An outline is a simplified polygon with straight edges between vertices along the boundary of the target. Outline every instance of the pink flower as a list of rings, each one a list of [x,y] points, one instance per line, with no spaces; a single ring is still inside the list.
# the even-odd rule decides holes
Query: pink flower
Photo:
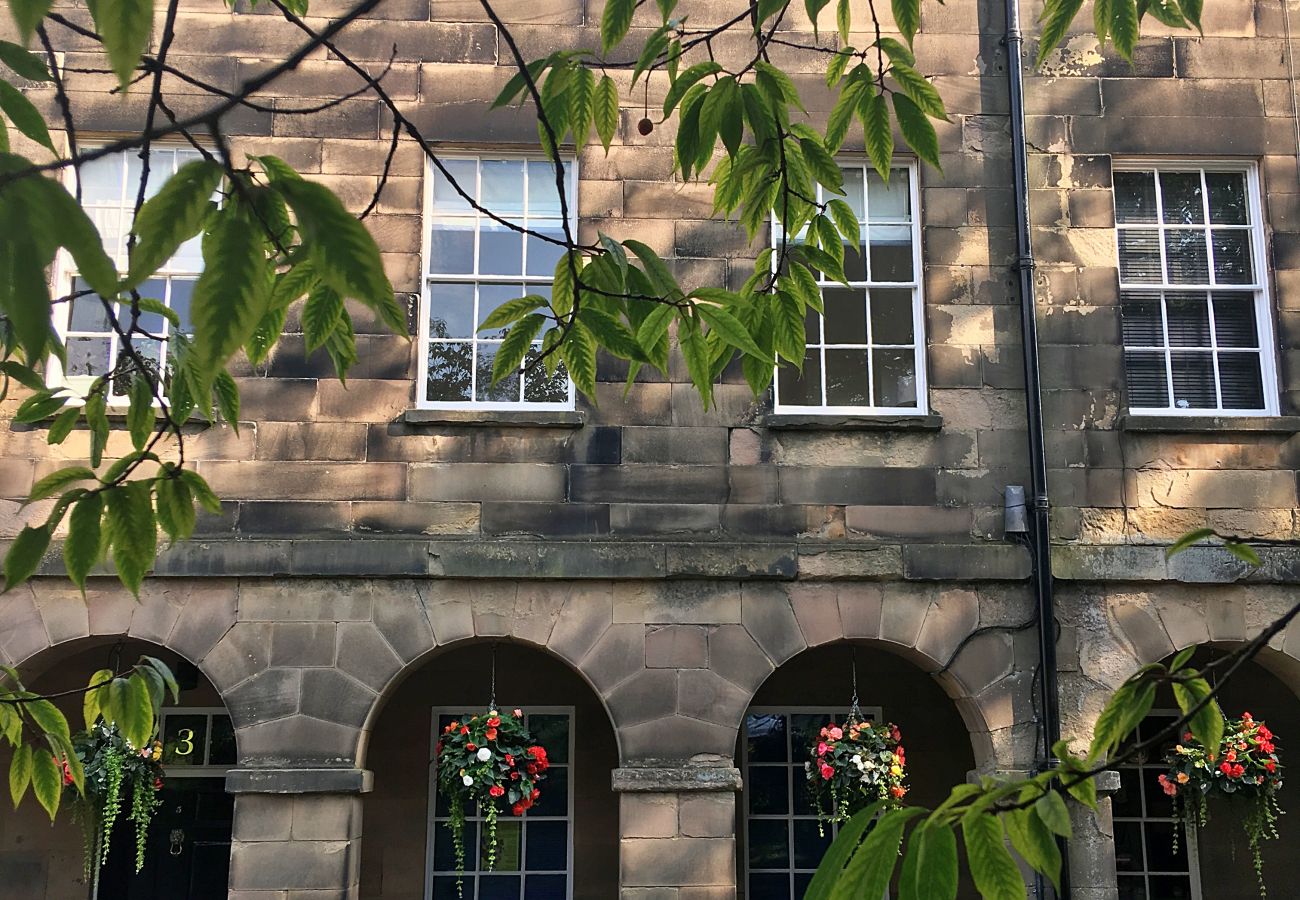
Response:
[[[833,740],[839,740],[843,737],[843,733],[842,729],[836,726],[832,726],[829,730],[829,737]]]
[[[828,749],[827,743],[823,741],[818,743],[817,747],[817,751],[819,756],[823,756],[827,753]]]
[[[823,780],[829,780],[834,776],[834,771],[832,767],[824,763],[820,767],[820,773]]]

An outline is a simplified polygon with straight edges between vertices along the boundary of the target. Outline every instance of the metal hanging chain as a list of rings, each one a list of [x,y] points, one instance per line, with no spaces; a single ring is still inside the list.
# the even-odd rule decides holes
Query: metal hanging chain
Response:
[[[856,646],[851,644],[851,680],[852,692],[850,708],[848,717],[850,721],[862,721],[862,716],[859,702],[857,680],[857,667]]]
[[[490,686],[489,710],[495,710],[496,706],[496,674],[497,652],[497,642],[494,641],[491,645]]]

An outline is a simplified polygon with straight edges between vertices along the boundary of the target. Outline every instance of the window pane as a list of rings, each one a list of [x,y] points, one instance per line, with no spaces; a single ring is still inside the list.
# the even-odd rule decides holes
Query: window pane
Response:
[[[1133,229],[1119,231],[1119,256],[1121,280],[1125,282],[1148,282],[1157,283],[1162,280],[1162,274],[1159,253],[1159,231],[1143,229]]]
[[[469,274],[473,272],[474,235],[471,224],[466,220],[454,221],[433,224],[430,239],[430,258],[428,271],[433,274]]]
[[[1211,353],[1191,352],[1177,352],[1170,355],[1174,394],[1174,407],[1182,409],[1214,408],[1217,404],[1213,365]]]
[[[787,762],[786,718],[779,714],[749,714],[746,719],[747,748],[746,752],[748,760],[752,762]]]
[[[867,351],[863,349],[827,349],[825,353],[827,404],[831,406],[863,406],[870,405],[870,389],[867,365]]]
[[[1148,900],[1145,885],[1145,879],[1141,876],[1120,876],[1118,880],[1119,900]]]
[[[1132,408],[1168,408],[1169,404],[1165,357],[1163,353],[1153,352],[1125,352],[1126,383],[1128,394],[1128,405]]]
[[[1189,900],[1192,896],[1190,884],[1190,879],[1186,876],[1151,876],[1149,880],[1150,888],[1150,896],[1155,900]]]
[[[788,868],[790,863],[789,842],[787,831],[787,819],[750,819],[748,830],[748,856],[750,869],[779,869]]]
[[[561,213],[561,206],[556,184],[554,165],[550,162],[530,161],[527,164],[528,173],[528,213],[529,217],[548,216],[558,217]],[[566,190],[571,183],[572,177],[572,166],[566,166]]]
[[[792,785],[793,795],[792,814],[797,815],[816,815],[816,809],[807,780],[800,765],[795,770],[795,774]],[[807,753],[802,747],[797,751],[797,755],[806,757]]]
[[[520,889],[521,878],[517,875],[493,875],[481,875],[479,881],[478,900],[518,900]],[[498,870],[502,867],[498,864]]]
[[[1163,221],[1167,224],[1198,224],[1204,222],[1204,211],[1200,172],[1173,172],[1163,171],[1159,173],[1163,215]]]
[[[527,847],[526,856],[526,866],[529,871],[564,871],[567,867],[568,850],[567,846],[568,834],[568,821],[527,821],[526,826]]]
[[[443,283],[430,284],[430,338],[471,338],[474,334],[474,288],[473,284]]]
[[[477,348],[477,378],[476,399],[481,401],[504,402],[515,402],[520,400],[520,377],[518,369],[494,385],[492,381],[493,368],[500,345],[496,343],[478,343]]]
[[[873,226],[869,229],[870,251],[870,278],[876,282],[907,282],[913,280],[911,233],[909,226]]]
[[[530,875],[525,877],[524,900],[567,900],[567,875]]]
[[[821,369],[820,350],[813,348],[806,352],[801,373],[792,366],[783,363],[778,369],[777,377],[779,402],[784,405],[801,406],[822,406],[821,391]]]
[[[1208,269],[1207,250],[1203,231],[1178,229],[1165,231],[1165,253],[1168,278],[1170,283],[1187,283],[1204,284],[1208,282]]]
[[[549,759],[556,763],[565,763],[569,757],[569,731],[570,717],[566,715],[545,715],[535,714],[528,717],[528,726],[537,744],[545,748]]]
[[[1260,360],[1259,353],[1244,353],[1232,352],[1219,354],[1220,385],[1223,407],[1233,409],[1261,409],[1265,408]]]
[[[123,165],[121,156],[114,154],[85,163],[80,169],[79,175],[83,202],[89,204],[108,203],[117,204],[122,201],[123,185]]]
[[[525,358],[524,389],[524,400],[529,402],[548,403],[562,403],[568,401],[569,395],[567,370],[561,363],[553,375],[548,375],[544,365],[533,366],[539,354],[536,348],[528,351]]]
[[[910,344],[914,343],[913,320],[913,297],[911,290],[876,289],[871,291],[870,299],[872,339],[875,344]]]
[[[524,184],[523,171],[524,165],[522,160],[482,160],[481,165],[481,202],[483,206],[497,214],[505,216],[522,214],[524,201]]]
[[[1152,172],[1116,171],[1113,177],[1117,223],[1155,223],[1157,219],[1157,212],[1154,180]]]
[[[1160,293],[1126,292],[1122,298],[1122,337],[1124,345],[1128,347],[1161,346],[1165,345]]]
[[[455,871],[455,857],[452,833],[448,825],[444,820],[434,824],[434,866],[437,871]],[[478,823],[466,820],[464,830],[464,839],[466,867],[472,870],[477,853]]]
[[[1163,872],[1188,872],[1188,861],[1186,851],[1186,842],[1180,832],[1177,851],[1173,850],[1175,822],[1155,822],[1149,821],[1144,824],[1148,871]],[[1167,806],[1167,811],[1171,813],[1172,809]]]
[[[882,349],[873,351],[874,373],[877,405],[884,407],[902,407],[913,408],[917,406],[915,366],[914,351],[899,349]]]
[[[1226,284],[1248,284],[1253,282],[1254,278],[1249,249],[1250,233],[1244,230],[1225,230],[1217,229],[1212,232],[1212,240],[1214,251],[1214,266],[1216,282]]]
[[[746,787],[749,798],[749,814],[754,815],[783,815],[789,811],[788,782],[790,768],[785,765],[766,766],[754,765],[748,769],[748,782]]]
[[[481,339],[501,339],[508,333],[509,327],[502,327],[490,330],[478,330],[495,310],[508,301],[524,296],[525,290],[522,284],[480,284],[478,288],[478,312],[476,326],[477,335]]]
[[[453,876],[434,877],[432,896],[433,900],[463,900],[463,894],[457,886],[457,878]],[[465,879],[467,891],[473,892],[473,878],[469,877]],[[440,867],[440,871],[447,870]]]
[[[746,900],[791,900],[789,876],[784,874],[760,874],[750,874],[748,881],[748,889],[746,895]]]
[[[1142,841],[1141,822],[1114,821],[1116,867],[1118,871],[1143,871]]]
[[[548,277],[552,276],[564,250],[562,245],[531,235],[526,238],[527,244],[527,274]],[[562,226],[557,222],[544,222],[530,224],[530,229],[562,242],[564,236]]]
[[[479,273],[485,275],[522,275],[522,234],[501,224],[485,222],[480,225],[479,242]]]
[[[1258,347],[1258,333],[1256,325],[1254,295],[1220,292],[1216,292],[1213,297],[1216,342],[1219,347]]]
[[[867,340],[866,313],[866,290],[858,288],[828,287],[823,290],[823,301],[825,312],[825,343],[830,344],[865,344]],[[815,344],[818,340],[815,323],[807,323],[807,340]]]
[[[162,764],[172,766],[195,766],[204,764],[207,739],[207,715],[169,715],[164,719],[163,748]]]
[[[540,787],[541,794],[528,814],[530,816],[568,816],[568,791],[569,771],[567,767],[554,765],[547,771],[547,777]]]
[[[843,179],[843,188],[845,192],[843,199],[852,209],[859,222],[864,221],[866,216],[863,194],[864,187],[863,172],[861,167],[842,167]]]
[[[1206,172],[1205,177],[1209,191],[1210,211],[1211,222],[1215,224],[1248,224],[1245,188],[1245,175],[1241,173],[1226,173]]]
[[[522,866],[522,845],[523,823],[519,818],[501,818],[497,823],[495,847],[496,856],[492,871],[499,872],[518,872]],[[489,849],[488,834],[484,829],[479,865],[481,869],[488,870],[487,857]]]
[[[71,301],[71,308],[69,326],[70,331],[99,332],[106,332],[110,329],[107,311],[103,303],[97,295],[91,294]],[[74,293],[88,289],[87,285],[79,279],[75,279],[71,288]]]
[[[793,821],[794,864],[796,868],[811,869],[816,868],[834,838],[829,828],[819,828],[818,820],[808,819]],[[819,830],[825,833],[819,835]]]
[[[106,338],[93,338],[73,337],[67,339],[66,345],[67,359],[67,374],[71,376],[98,376],[106,373],[109,367],[110,340]]]
[[[908,219],[910,214],[909,173],[906,169],[892,169],[889,181],[887,185],[874,170],[868,172],[867,180],[868,190],[868,216],[870,221]]]
[[[859,243],[844,243],[844,272],[846,280],[850,282],[861,282],[867,280],[866,257],[863,246]]]
[[[471,375],[472,345],[468,343],[431,342],[429,346],[426,396],[429,401],[461,401],[471,399]]]
[[[224,715],[213,715],[212,720],[212,734],[208,759],[209,765],[233,765],[237,762],[236,745],[231,717]]]
[[[1123,766],[1119,771],[1121,788],[1112,797],[1112,815],[1118,817],[1141,816],[1142,812],[1139,787],[1140,774],[1138,769]]]
[[[441,213],[472,213],[473,209],[469,202],[462,198],[453,185],[441,171],[435,171],[434,176],[433,205],[435,211]],[[450,177],[465,193],[472,197],[476,196],[477,161],[470,159],[445,159],[442,163]]]
[[[179,319],[181,333],[188,335],[193,334],[193,325],[190,313],[192,295],[196,279],[176,277],[171,280],[170,308],[175,311]]]
[[[1210,347],[1210,329],[1207,297],[1203,294],[1169,293],[1166,297],[1166,307],[1167,327],[1170,347]]]

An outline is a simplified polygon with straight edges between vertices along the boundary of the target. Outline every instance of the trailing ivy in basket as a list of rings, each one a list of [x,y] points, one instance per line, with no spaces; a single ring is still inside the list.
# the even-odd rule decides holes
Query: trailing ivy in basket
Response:
[[[1245,802],[1243,826],[1248,839],[1262,897],[1266,894],[1262,873],[1262,841],[1278,837],[1276,819],[1283,812],[1276,797],[1282,786],[1282,766],[1277,753],[1276,736],[1263,721],[1255,720],[1248,711],[1238,719],[1225,721],[1223,740],[1215,750],[1210,750],[1189,731],[1182,734],[1182,741],[1166,753],[1169,770],[1158,777],[1161,788],[1173,801],[1176,815],[1188,829],[1206,826],[1209,816],[1209,798],[1217,796]],[[1175,849],[1179,833],[1175,830]]]
[[[460,892],[465,865],[464,835],[466,807],[476,803],[484,819],[483,851],[486,870],[493,870],[496,859],[496,833],[499,805],[505,804],[513,815],[522,816],[540,797],[539,783],[545,778],[549,763],[545,749],[536,743],[524,725],[522,709],[503,717],[495,708],[485,713],[472,716],[464,721],[453,721],[445,727],[436,747],[439,791],[447,798],[450,813],[447,825],[452,834]]]

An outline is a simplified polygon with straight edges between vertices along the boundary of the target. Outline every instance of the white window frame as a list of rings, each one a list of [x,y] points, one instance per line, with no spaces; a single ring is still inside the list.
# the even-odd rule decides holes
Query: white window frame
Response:
[[[185,707],[163,707],[160,711],[158,735],[161,741],[166,734],[166,719],[175,716],[203,715],[207,717],[207,730],[204,748],[205,755],[210,746],[212,736],[213,720],[217,716],[231,719],[231,713],[223,706],[189,706]],[[237,761],[229,765],[165,765],[164,770],[167,778],[224,778],[227,773],[239,763]]]
[[[439,283],[508,284],[553,283],[553,275],[526,275],[527,240],[525,238],[520,275],[430,274],[434,184],[437,178],[443,177],[431,161],[425,160],[422,208],[421,271],[420,313],[418,320],[418,338],[416,407],[422,409],[502,411],[574,410],[576,395],[572,378],[567,379],[568,392],[565,400],[558,402],[524,401],[479,401],[475,400],[433,401],[426,399],[430,340],[431,285]],[[482,161],[511,160],[552,164],[542,152],[484,151],[438,154],[441,160],[478,160],[474,196],[481,197]],[[577,156],[561,155],[561,161],[571,172],[569,193],[566,197],[569,229],[576,234],[579,173]],[[477,393],[477,347],[479,340],[476,330],[472,337],[448,342],[463,343],[472,341],[471,394]],[[478,266],[478,247],[484,215],[476,211],[474,237],[476,270]],[[523,217],[527,228],[527,166],[525,166],[525,203]],[[477,327],[477,289],[473,321]]]
[[[842,722],[850,710],[846,706],[752,706],[746,710],[741,726],[740,745],[742,749],[741,770],[744,789],[742,793],[742,807],[737,814],[742,821],[745,854],[741,890],[748,896],[750,870],[750,818],[765,820],[785,820],[787,829],[787,845],[791,852],[790,865],[784,869],[759,869],[754,871],[760,874],[787,874],[793,898],[795,875],[810,874],[816,870],[796,867],[793,855],[794,842],[793,829],[795,821],[815,820],[815,816],[794,813],[793,781],[787,789],[787,813],[750,815],[750,763],[748,751],[748,718],[752,715],[814,715],[825,716],[827,722],[834,720]],[[796,759],[790,731],[787,726],[786,736],[789,759],[784,763],[756,763],[759,768],[784,768],[802,771],[802,761]],[[878,705],[859,708],[865,719],[874,723],[883,722],[883,708]],[[827,828],[830,838],[837,833],[838,827],[830,824]]]
[[[437,789],[437,755],[435,748],[440,738],[439,721],[441,716],[450,715],[461,718],[482,713],[462,706],[433,706],[432,711],[429,756],[429,782],[426,819],[426,849],[424,891],[424,900],[432,900],[435,875],[446,876],[450,870],[435,870],[435,851],[436,829],[443,826],[437,820],[435,804]],[[562,763],[567,769],[567,803],[566,892],[567,900],[572,900],[574,888],[574,792],[575,780],[576,718],[574,706],[524,706],[526,715],[563,715],[569,718],[568,758]],[[465,900],[477,900],[475,875],[479,871],[477,853],[472,860],[467,851],[465,879],[466,883]],[[558,874],[551,870],[529,873],[525,867],[527,846],[526,828],[521,836],[520,853],[521,866],[518,872],[522,898],[528,874]],[[542,821],[554,821],[560,818],[555,816],[533,816]],[[508,813],[497,820],[501,823],[515,819]],[[508,703],[502,703],[496,708],[506,710],[516,708]],[[466,821],[482,824],[482,816],[476,816]],[[526,811],[519,821],[527,820],[531,814]],[[499,869],[499,874],[514,874]],[[541,790],[547,790],[543,780]]]
[[[1179,416],[1243,416],[1266,417],[1279,415],[1279,389],[1272,305],[1269,284],[1261,187],[1258,166],[1252,161],[1128,158],[1113,160],[1111,172],[1200,172],[1202,179],[1203,226],[1166,225],[1159,176],[1154,179],[1157,204],[1157,222],[1120,224],[1116,214],[1115,233],[1116,259],[1119,281],[1121,316],[1123,312],[1123,294],[1128,291],[1146,291],[1161,294],[1162,327],[1165,347],[1127,346],[1121,341],[1122,351],[1163,353],[1169,405],[1164,407],[1126,407],[1132,415]],[[1225,407],[1221,405],[1221,384],[1218,367],[1219,350],[1215,338],[1213,304],[1207,299],[1211,338],[1209,351],[1214,365],[1216,394],[1220,399],[1217,407],[1181,408],[1175,406],[1171,353],[1195,348],[1171,348],[1169,344],[1167,310],[1163,295],[1167,292],[1210,292],[1216,289],[1244,294],[1253,293],[1264,405],[1258,409]],[[1213,247],[1207,244],[1207,271],[1210,281],[1204,285],[1169,283],[1165,253],[1165,233],[1170,230],[1186,230],[1200,227],[1209,237],[1214,229],[1248,231],[1254,283],[1221,285],[1215,283]],[[1125,282],[1119,265],[1120,237],[1124,230],[1159,230],[1162,282]],[[1211,224],[1209,195],[1204,177],[1206,173],[1232,173],[1245,175],[1247,225]],[[1112,184],[1113,207],[1118,210],[1118,197]]]
[[[1147,777],[1155,778],[1168,767],[1158,757],[1153,763],[1126,763],[1119,765],[1118,769],[1136,770],[1138,774],[1138,797],[1145,814],[1138,816],[1112,815],[1113,822],[1162,823],[1172,822],[1176,828],[1182,828],[1182,843],[1187,855],[1191,896],[1190,900],[1202,900],[1197,838],[1197,828],[1187,827],[1171,815],[1152,815],[1146,808],[1146,793],[1142,781]],[[1149,880],[1150,875],[1169,875],[1177,877],[1184,873],[1151,871],[1147,868],[1145,834],[1142,833],[1142,867],[1140,871],[1117,872],[1117,878],[1142,875],[1144,887],[1150,897]],[[1183,715],[1178,709],[1156,708],[1149,711],[1148,716],[1161,716],[1176,719]]]
[[[48,382],[53,387],[62,387],[82,398],[98,376],[65,374],[61,362],[52,355],[47,362]],[[116,359],[115,350],[121,341],[115,333],[74,331],[71,327],[72,304],[68,304],[55,318],[56,332],[65,343],[71,337],[89,337],[109,340],[110,362]],[[117,208],[124,221],[133,210],[138,181],[131,181],[128,158],[137,155],[135,150],[125,150],[108,156],[121,162],[122,187],[121,200]],[[53,285],[56,297],[67,296],[78,274],[74,260],[64,249],[56,257],[53,274]],[[170,309],[172,284],[175,278],[196,280],[203,273],[202,264],[196,269],[172,269],[169,260],[150,278],[165,280],[165,297],[159,298]],[[121,248],[105,248],[121,276],[126,270],[126,237],[130,230],[123,227]],[[198,158],[198,153],[190,144],[174,141],[157,141],[152,144],[151,151],[164,150],[193,152]],[[127,397],[114,392],[111,380],[105,398],[111,406],[126,405]],[[75,193],[78,175],[74,167],[68,167],[65,177],[65,184],[70,193]],[[169,349],[169,342],[163,341],[160,350],[160,363],[164,372]],[[171,323],[164,318],[162,336],[167,337],[172,329]],[[91,143],[81,149],[88,150],[101,146]],[[95,204],[92,208],[113,208],[106,204]],[[170,174],[175,174],[176,167],[174,163]]]
[[[912,290],[913,342],[910,347],[914,354],[917,404],[913,407],[891,407],[867,405],[835,405],[819,406],[781,403],[778,374],[773,380],[773,412],[780,414],[854,416],[900,416],[921,417],[929,414],[922,257],[919,167],[915,159],[897,159],[892,162],[891,169],[904,169],[908,172],[910,220],[871,220],[867,197],[867,174],[874,169],[864,157],[845,156],[836,161],[842,166],[861,166],[864,173],[864,206],[868,220],[859,223],[860,240],[869,256],[869,230],[872,225],[895,226],[907,225],[911,231],[913,278],[908,282],[850,281],[849,285],[856,289],[908,289]],[[869,357],[874,349],[908,349],[907,345],[876,344],[871,341],[871,320],[867,315],[867,340],[860,344],[829,344],[820,339],[815,345],[805,339],[805,347],[817,346],[823,349],[863,349]],[[782,230],[777,215],[771,216],[771,243],[777,247]],[[824,355],[821,370],[821,398],[827,397],[827,373]],[[868,388],[873,397],[875,392],[874,364],[868,363]],[[819,288],[842,286],[839,282],[818,278]],[[870,262],[864,257],[864,267]]]

